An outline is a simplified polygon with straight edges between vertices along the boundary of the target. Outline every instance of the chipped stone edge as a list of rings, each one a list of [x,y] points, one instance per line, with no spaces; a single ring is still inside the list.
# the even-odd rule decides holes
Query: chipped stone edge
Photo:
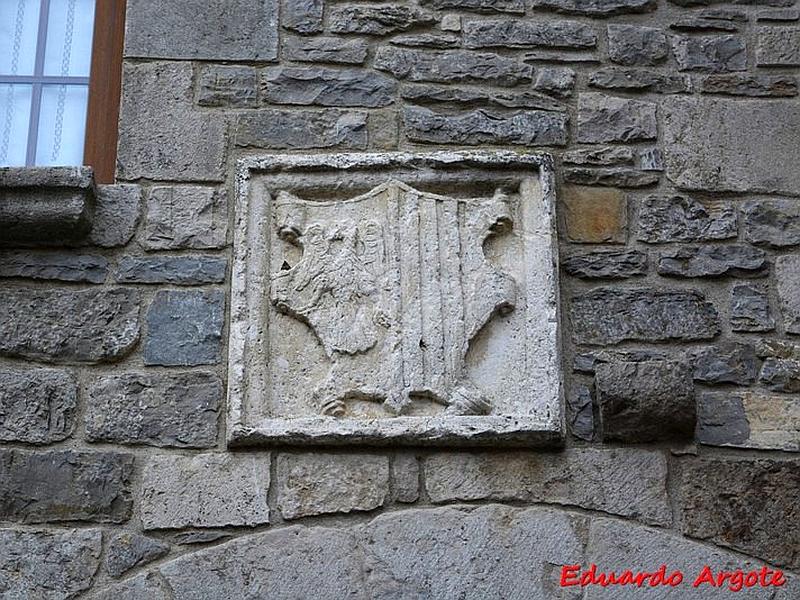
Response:
[[[504,151],[460,151],[320,154],[316,155],[273,154],[250,156],[237,160],[235,188],[234,239],[229,327],[227,414],[227,443],[229,447],[284,444],[323,445],[372,444],[489,446],[550,447],[563,445],[565,431],[563,385],[560,363],[561,352],[557,255],[557,237],[555,225],[555,182],[552,156],[545,153],[524,153]],[[369,420],[341,419],[331,417],[275,418],[249,424],[246,413],[246,396],[251,385],[266,390],[265,372],[249,374],[247,364],[254,359],[266,364],[266,355],[257,356],[254,342],[262,335],[254,320],[247,317],[258,307],[257,290],[266,288],[269,241],[259,238],[259,229],[269,217],[267,201],[250,206],[251,178],[254,172],[266,176],[295,171],[311,171],[330,174],[350,170],[384,171],[393,168],[413,168],[423,166],[432,168],[453,166],[511,168],[534,171],[538,176],[538,188],[530,191],[542,202],[532,203],[526,208],[539,212],[540,218],[526,218],[536,226],[527,237],[551,237],[548,245],[541,245],[538,260],[528,265],[527,289],[540,292],[527,298],[539,302],[528,308],[528,322],[535,320],[542,324],[531,331],[540,336],[528,342],[528,357],[544,342],[551,350],[538,362],[542,368],[531,374],[535,381],[534,390],[547,390],[546,415],[441,416],[425,419],[402,417]]]

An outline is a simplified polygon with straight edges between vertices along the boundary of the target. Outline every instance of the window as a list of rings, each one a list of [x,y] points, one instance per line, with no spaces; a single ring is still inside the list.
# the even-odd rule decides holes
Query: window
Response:
[[[0,0],[0,166],[88,165],[94,166],[98,182],[113,181],[120,82],[122,35],[124,27],[124,0]]]

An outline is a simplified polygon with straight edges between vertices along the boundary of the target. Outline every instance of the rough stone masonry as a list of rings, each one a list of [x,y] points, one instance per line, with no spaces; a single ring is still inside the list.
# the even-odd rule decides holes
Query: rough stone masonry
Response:
[[[0,598],[498,598],[723,598],[730,590],[560,588],[561,566],[594,563],[605,570],[656,570],[664,563],[692,578],[705,563],[718,570],[781,568],[788,583],[777,589],[744,588],[737,598],[800,598],[800,130],[800,12],[795,0],[172,0],[128,0],[116,184],[95,186],[87,169],[0,169]],[[237,160],[252,155],[455,150],[540,152],[552,156],[556,199],[564,420],[563,439],[548,449],[397,445],[228,447],[227,391],[233,254]],[[500,257],[504,247],[487,244],[486,255]]]

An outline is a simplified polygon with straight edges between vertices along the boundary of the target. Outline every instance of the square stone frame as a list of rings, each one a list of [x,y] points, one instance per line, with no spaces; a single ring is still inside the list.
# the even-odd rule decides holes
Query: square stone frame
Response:
[[[458,151],[324,154],[314,155],[257,155],[240,159],[237,164],[234,223],[235,227],[230,309],[227,405],[227,442],[229,447],[287,445],[456,446],[556,447],[564,444],[564,409],[561,357],[555,187],[552,156],[542,153],[499,151]],[[348,181],[373,181],[375,186],[390,172],[409,185],[438,181],[445,172],[463,182],[464,176],[490,174],[516,182],[534,175],[538,181],[538,196],[529,206],[526,241],[526,361],[535,361],[528,400],[545,409],[538,415],[522,414],[475,416],[390,417],[367,420],[318,416],[248,420],[248,406],[269,383],[264,341],[268,336],[259,330],[258,323],[267,319],[271,308],[268,297],[269,281],[268,233],[271,221],[269,201],[257,189],[296,190],[315,187],[315,178],[336,183],[336,193],[347,192]],[[529,243],[536,247],[527,253]]]

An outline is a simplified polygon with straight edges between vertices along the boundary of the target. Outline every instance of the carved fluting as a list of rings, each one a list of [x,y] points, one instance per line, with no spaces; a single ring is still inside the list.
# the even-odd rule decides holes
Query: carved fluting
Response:
[[[430,414],[443,410],[458,415],[491,413],[491,401],[464,373],[465,358],[472,339],[496,313],[506,314],[515,308],[518,290],[516,280],[487,261],[483,248],[487,238],[513,228],[513,213],[509,199],[500,193],[489,199],[454,199],[420,191],[391,180],[359,197],[335,203],[305,201],[285,192],[279,193],[274,212],[276,232],[281,240],[302,250],[302,256],[292,265],[287,260],[271,278],[271,302],[280,311],[306,324],[319,340],[330,362],[327,374],[313,392],[317,408],[324,415],[346,416],[349,401],[364,400],[382,403],[389,415]]]

